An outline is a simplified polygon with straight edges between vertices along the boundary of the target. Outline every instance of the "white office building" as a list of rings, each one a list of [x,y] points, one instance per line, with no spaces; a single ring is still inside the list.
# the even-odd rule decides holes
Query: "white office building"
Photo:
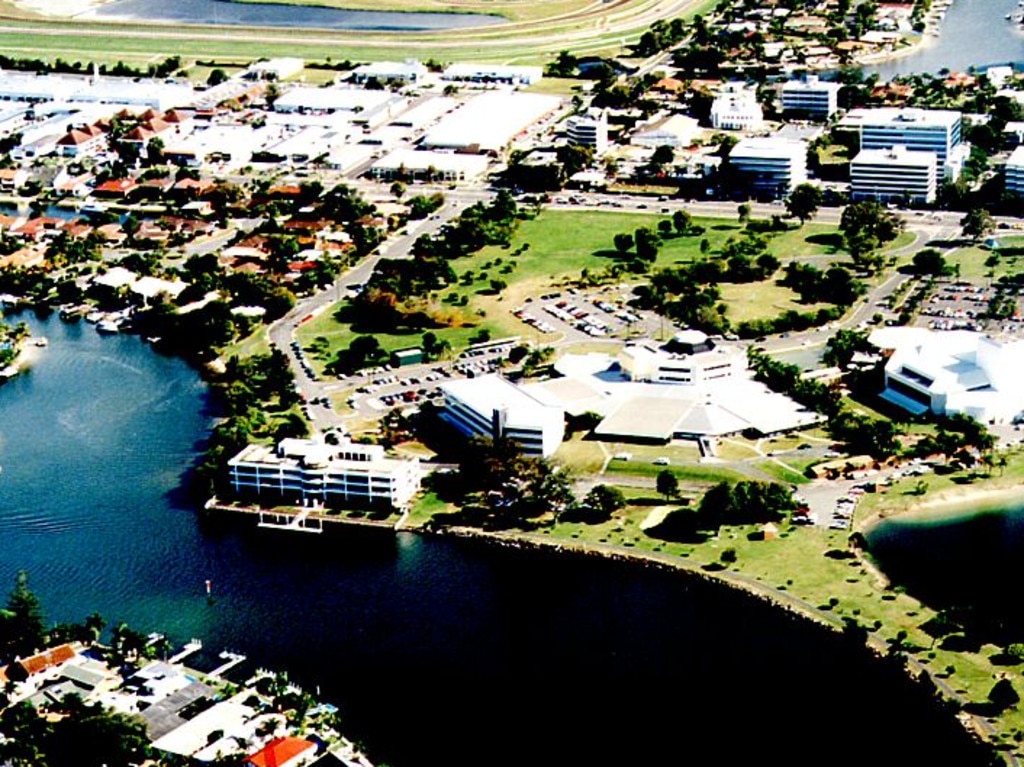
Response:
[[[450,381],[440,387],[444,397],[444,406],[440,417],[467,436],[479,436],[494,439],[505,438],[517,443],[525,454],[551,456],[560,445],[564,435],[564,410],[560,407],[544,404],[518,386],[497,375],[488,375],[470,379]]]
[[[608,131],[607,112],[602,109],[597,109],[581,114],[576,114],[569,117],[566,124],[566,128],[568,140],[571,145],[593,148],[596,155],[604,154],[608,147]]]
[[[791,80],[784,83],[781,89],[781,104],[783,112],[788,116],[803,117],[816,120],[827,121],[838,111],[838,93],[841,87],[840,83],[821,81],[817,76],[809,75],[805,80]]]
[[[853,200],[872,200],[881,202],[904,201],[919,204],[933,202],[936,198],[938,175],[936,153],[929,151],[910,151],[905,147],[898,145],[888,149],[867,149],[860,151],[850,164],[850,195]]]
[[[1011,154],[1006,163],[1005,168],[1005,191],[1024,196],[1024,146],[1018,146]]]
[[[750,87],[738,82],[731,82],[725,84],[716,96],[712,104],[710,115],[712,127],[717,130],[733,130],[756,131],[763,128],[763,110],[756,96],[756,87]]]
[[[860,149],[890,149],[895,146],[902,146],[912,152],[935,152],[938,172],[951,179],[958,177],[965,156],[961,146],[961,114],[952,110],[930,110],[911,108],[852,109],[841,122],[840,126],[860,131]]]
[[[312,500],[332,508],[365,507],[401,508],[408,504],[419,489],[422,473],[417,459],[390,459],[385,457],[383,446],[357,444],[349,442],[333,445],[310,439],[283,439],[275,450],[269,446],[254,444],[246,447],[229,461],[230,481],[236,495],[270,503],[304,505]]]
[[[626,345],[619,355],[618,360],[623,373],[632,381],[673,384],[700,385],[744,375],[747,369],[746,354],[740,348],[716,345],[703,331],[685,330],[676,334],[670,342],[660,346],[649,340]]]
[[[744,180],[749,190],[754,194],[784,197],[798,185],[807,181],[807,145],[805,141],[773,137],[760,138],[747,138],[740,141],[732,148],[729,157],[729,164]]]
[[[939,414],[965,413],[984,423],[1007,423],[1018,421],[1024,413],[1024,388],[1019,384],[1024,378],[1024,340],[997,340],[981,333],[966,330],[940,331],[909,327],[894,327],[876,330],[868,340],[878,348],[892,351],[885,368],[885,388],[882,397],[916,415],[928,411]]]

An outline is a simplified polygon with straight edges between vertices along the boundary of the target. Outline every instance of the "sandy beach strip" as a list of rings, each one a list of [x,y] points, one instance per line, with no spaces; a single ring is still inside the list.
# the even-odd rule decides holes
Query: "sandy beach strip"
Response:
[[[969,512],[1001,509],[1024,503],[1024,485],[1018,482],[993,486],[983,482],[978,486],[965,486],[946,489],[929,496],[904,509],[882,509],[871,514],[858,521],[857,529],[863,531],[885,519],[902,518],[921,519],[960,515]]]

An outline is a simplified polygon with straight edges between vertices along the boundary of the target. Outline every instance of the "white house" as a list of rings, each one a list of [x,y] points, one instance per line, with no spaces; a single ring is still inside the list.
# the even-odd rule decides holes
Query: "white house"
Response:
[[[723,85],[712,103],[710,115],[712,127],[717,130],[735,130],[756,131],[763,128],[763,109],[757,100],[755,87],[750,87],[738,82],[730,82]]]

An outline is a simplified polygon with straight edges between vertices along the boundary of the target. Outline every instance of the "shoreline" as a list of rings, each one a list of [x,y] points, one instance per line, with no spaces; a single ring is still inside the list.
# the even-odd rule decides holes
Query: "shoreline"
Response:
[[[908,516],[935,519],[975,512],[998,510],[1009,502],[1015,500],[1020,501],[1024,496],[1024,482],[1018,480],[997,486],[981,487],[964,486],[944,489],[934,495],[902,509],[878,509],[858,520],[854,528],[855,532],[865,533],[878,524],[889,519],[904,518]]]

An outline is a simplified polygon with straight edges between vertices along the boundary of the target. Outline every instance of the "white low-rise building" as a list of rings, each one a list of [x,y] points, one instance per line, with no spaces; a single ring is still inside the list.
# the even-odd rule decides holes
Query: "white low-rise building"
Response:
[[[668,117],[637,128],[630,140],[631,144],[648,147],[669,146],[676,148],[689,147],[701,135],[702,131],[697,120],[687,115],[675,114]]]
[[[564,409],[543,403],[520,387],[497,375],[487,375],[476,378],[450,381],[440,387],[445,399],[441,418],[466,435],[495,439],[504,438],[516,442],[524,453],[532,455],[551,456],[561,443],[564,435]]]
[[[784,197],[797,186],[807,181],[807,143],[801,140],[787,139],[775,137],[746,138],[738,142],[730,151],[729,163],[744,181],[748,190],[755,194]]]
[[[756,131],[763,128],[763,109],[757,100],[756,89],[737,82],[730,82],[725,84],[715,97],[711,107],[710,116],[712,127],[717,130],[733,130]]]
[[[465,81],[479,83],[501,83],[515,85],[531,85],[541,80],[543,76],[543,67],[494,64],[455,63],[447,67],[442,74],[443,80],[456,81]]]
[[[229,461],[230,481],[235,493],[240,497],[275,503],[300,504],[317,502],[329,507],[406,507],[418,490],[422,475],[418,459],[393,459],[385,457],[383,446],[357,444],[349,442],[333,445],[310,439],[283,439],[276,448],[255,444],[246,447]]]
[[[716,345],[703,331],[688,330],[677,333],[671,341],[661,346],[650,340],[626,345],[618,357],[623,372],[633,381],[699,385],[722,379],[743,375],[747,369],[746,354],[738,347]]]
[[[515,137],[540,120],[558,109],[562,102],[558,97],[541,94],[500,91],[488,91],[469,100],[464,106],[442,117],[435,127],[427,132],[422,142],[425,148],[496,154],[505,150]]]
[[[933,202],[936,198],[938,179],[937,160],[936,153],[929,151],[909,151],[906,147],[898,145],[889,149],[867,149],[860,151],[850,164],[850,195],[853,200],[873,200],[883,202],[895,201],[900,202],[906,201],[919,204]]]
[[[398,179],[453,182],[478,180],[486,174],[490,161],[488,157],[483,155],[450,153],[404,149],[397,149],[374,162],[369,171],[374,178],[380,180]]]
[[[362,84],[369,80],[375,80],[382,83],[387,82],[416,82],[423,79],[428,73],[428,68],[417,60],[411,59],[403,62],[385,61],[373,62],[361,65],[354,69],[351,76],[353,82]]]
[[[986,423],[1007,423],[1019,420],[1024,413],[1024,341],[995,339],[984,334],[967,330],[939,331],[909,327],[893,327],[876,330],[869,339],[874,346],[892,353],[885,367],[885,388],[881,397],[915,414],[929,411],[940,414],[964,413]]]

